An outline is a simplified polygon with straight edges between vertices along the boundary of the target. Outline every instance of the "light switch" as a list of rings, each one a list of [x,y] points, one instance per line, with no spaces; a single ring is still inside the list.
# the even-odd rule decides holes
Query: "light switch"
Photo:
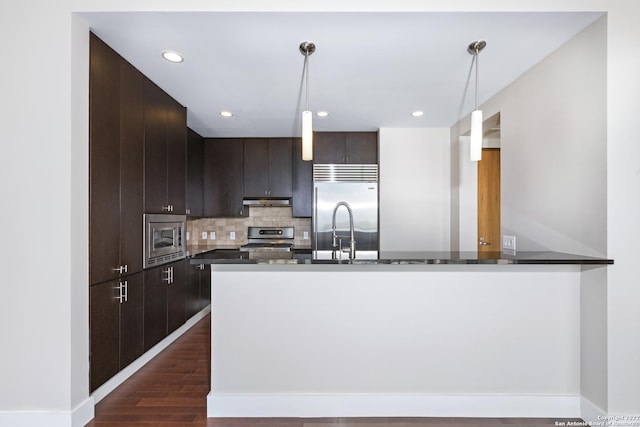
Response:
[[[215,231],[210,231],[209,234],[209,238],[210,240],[214,240],[216,239],[216,235]]]
[[[236,237],[235,232],[236,231],[230,231],[229,236],[230,240],[235,240]]]
[[[516,236],[503,235],[503,249],[505,249],[515,251],[516,249]]]

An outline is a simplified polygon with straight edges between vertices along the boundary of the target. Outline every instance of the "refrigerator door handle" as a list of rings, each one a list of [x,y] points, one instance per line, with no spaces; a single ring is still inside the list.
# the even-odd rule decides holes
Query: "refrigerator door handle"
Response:
[[[315,254],[317,257],[318,245],[318,190],[317,186],[314,186],[314,216],[313,214],[314,227],[313,225],[314,231],[313,235],[314,243],[313,243],[315,250]]]

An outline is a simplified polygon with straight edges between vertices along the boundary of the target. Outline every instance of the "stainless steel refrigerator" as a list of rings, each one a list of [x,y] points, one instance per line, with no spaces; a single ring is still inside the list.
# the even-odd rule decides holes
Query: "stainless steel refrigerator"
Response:
[[[333,241],[332,237],[333,231],[332,223],[334,210],[336,214],[336,233],[338,237],[338,242],[344,248],[349,247],[350,235],[350,224],[348,210],[345,206],[336,207],[341,202],[346,202],[352,211],[355,243],[355,259],[364,259],[377,258],[378,252],[378,165],[372,164],[314,164],[313,169],[314,184],[313,229],[313,241],[314,257],[319,259],[331,258]],[[342,252],[337,254],[337,258],[349,258],[349,253]]]

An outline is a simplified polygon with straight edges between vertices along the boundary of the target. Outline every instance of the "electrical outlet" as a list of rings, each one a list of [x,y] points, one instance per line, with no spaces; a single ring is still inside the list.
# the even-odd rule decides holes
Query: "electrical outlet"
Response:
[[[304,231],[303,234],[303,238],[304,240],[308,240],[309,239],[309,235],[308,231]]]
[[[503,235],[503,249],[505,249],[515,251],[516,249],[516,236]]]
[[[202,239],[206,240],[207,238],[207,232],[205,231],[203,231],[201,237]]]
[[[235,231],[230,231],[229,236],[230,240],[234,240],[236,239],[236,235]]]
[[[210,240],[214,240],[216,239],[216,235],[215,231],[210,231],[209,234],[209,238]]]

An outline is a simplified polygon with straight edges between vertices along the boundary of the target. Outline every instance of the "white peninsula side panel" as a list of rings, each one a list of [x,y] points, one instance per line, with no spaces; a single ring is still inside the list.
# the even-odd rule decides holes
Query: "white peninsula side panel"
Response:
[[[230,417],[421,416],[534,417],[575,417],[580,415],[580,266],[489,266],[311,265],[212,265],[212,389],[208,399],[209,417]]]

